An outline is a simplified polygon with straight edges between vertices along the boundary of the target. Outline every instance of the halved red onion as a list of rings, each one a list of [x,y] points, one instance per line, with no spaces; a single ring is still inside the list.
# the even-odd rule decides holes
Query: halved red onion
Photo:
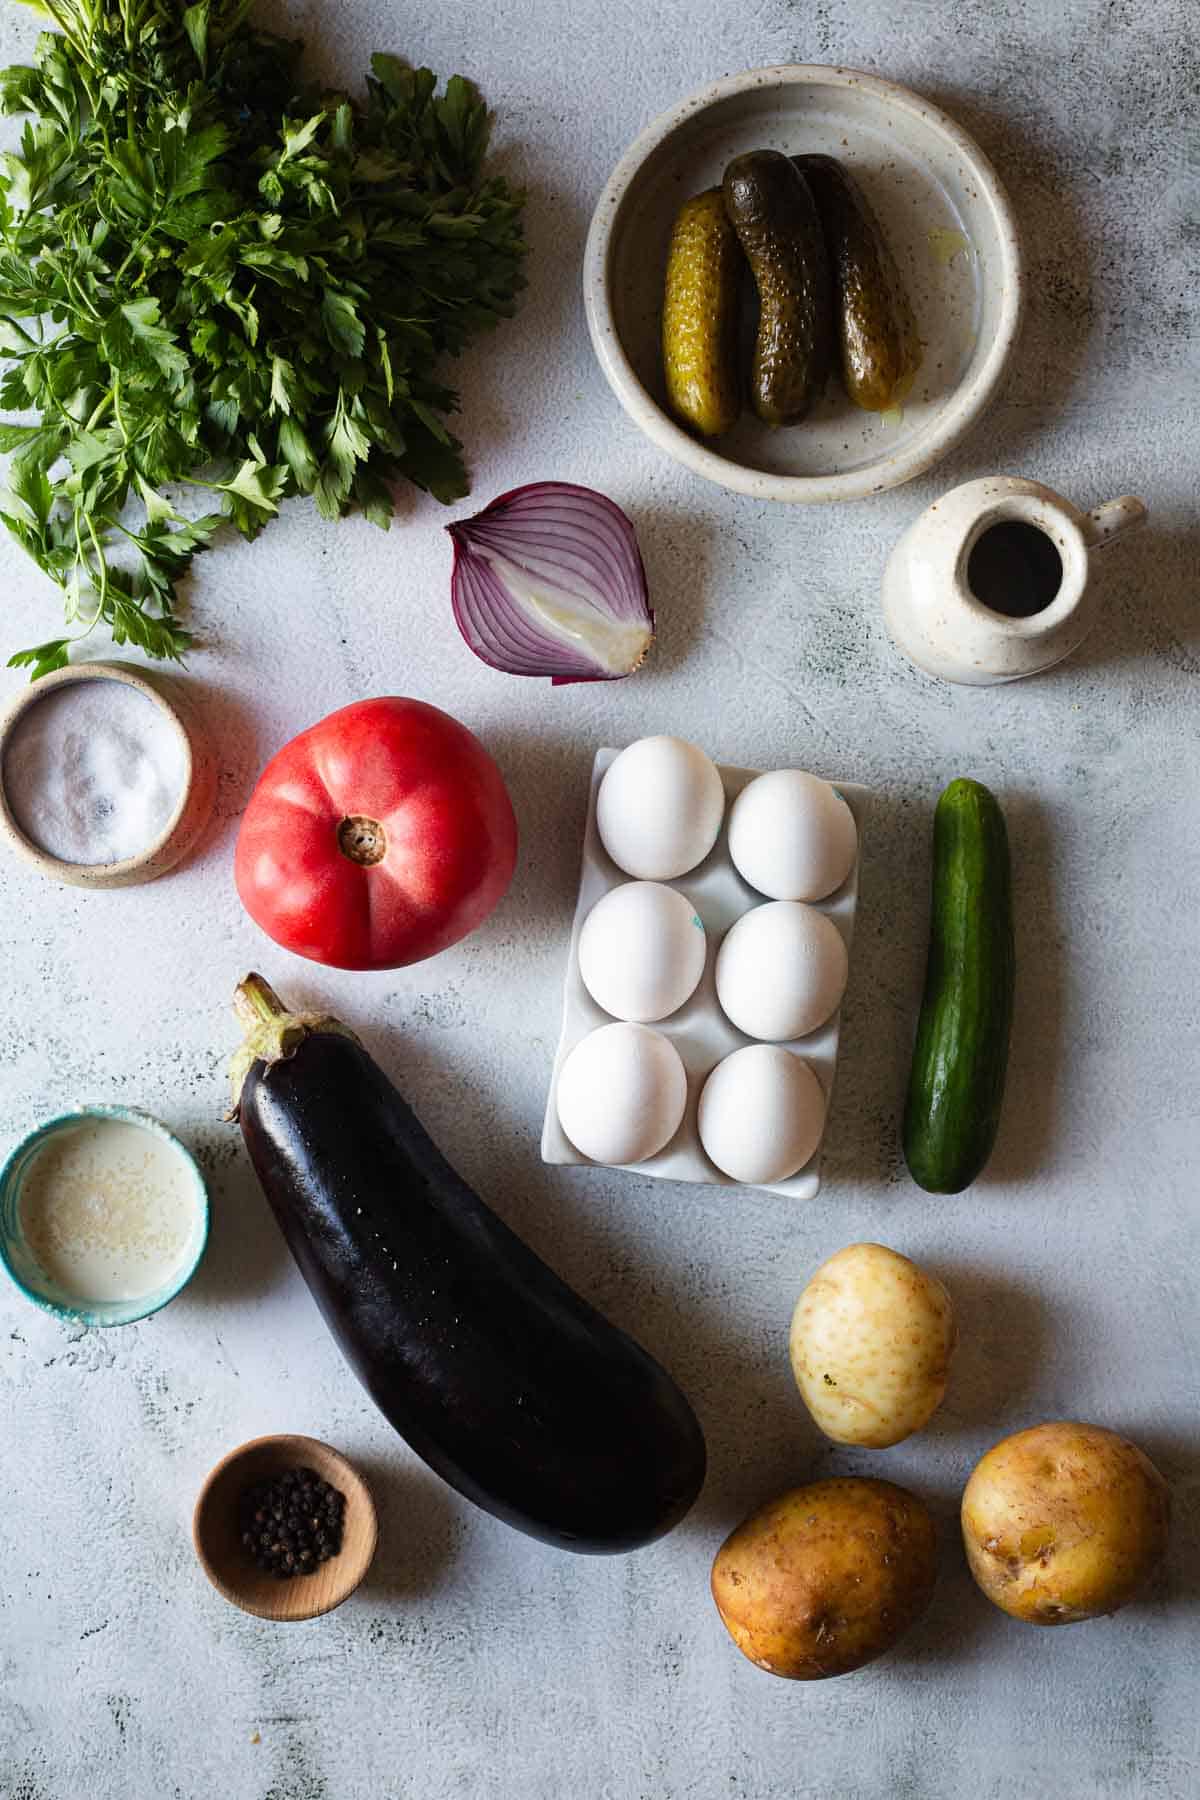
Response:
[[[554,685],[625,677],[640,666],[654,637],[654,616],[649,604],[645,572],[632,523],[620,508],[599,492],[568,482],[539,482],[506,492],[475,517],[446,526],[454,542],[452,601],[456,622],[470,649],[490,666],[515,675],[550,676]]]

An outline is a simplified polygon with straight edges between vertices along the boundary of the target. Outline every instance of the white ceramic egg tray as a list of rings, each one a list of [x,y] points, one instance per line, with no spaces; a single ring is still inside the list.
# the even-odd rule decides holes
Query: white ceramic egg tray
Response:
[[[726,793],[726,814],[714,849],[693,871],[665,884],[685,894],[704,924],[708,940],[704,976],[689,1001],[672,1016],[653,1025],[676,1046],[688,1076],[688,1099],[683,1121],[669,1144],[653,1158],[626,1167],[639,1174],[673,1181],[738,1186],[712,1164],[701,1146],[697,1126],[698,1095],[710,1071],[726,1056],[753,1041],[732,1025],[717,1001],[713,966],[720,942],[735,920],[767,899],[746,884],[731,863],[727,841],[728,812],[734,798],[760,771],[717,765]],[[542,1137],[542,1161],[557,1165],[589,1165],[590,1161],[574,1148],[559,1124],[556,1101],[559,1073],[569,1052],[592,1030],[613,1021],[588,994],[579,972],[578,942],[584,920],[602,895],[630,879],[608,856],[600,841],[596,820],[596,799],[600,781],[619,751],[608,747],[598,751],[593,766],[579,890],[565,979],[562,1027],[552,1075]],[[862,831],[870,790],[838,780],[833,784],[852,810],[859,833],[859,853],[846,883],[816,907],[834,921],[850,950],[857,903]],[[804,1057],[816,1074],[830,1104],[839,1042],[840,1009],[819,1030],[783,1046]],[[764,1190],[798,1199],[813,1199],[820,1190],[820,1144],[810,1160],[795,1175]]]

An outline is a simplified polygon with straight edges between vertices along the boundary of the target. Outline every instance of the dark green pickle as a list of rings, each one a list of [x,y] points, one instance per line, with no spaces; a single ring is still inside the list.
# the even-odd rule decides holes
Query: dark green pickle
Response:
[[[758,289],[760,308],[750,387],[753,410],[764,422],[777,427],[799,423],[808,415],[827,382],[833,351],[832,279],[820,218],[806,181],[786,155],[762,149],[737,157],[725,171],[723,190],[726,212],[744,250]]]
[[[808,184],[818,211],[832,267],[839,359],[843,383],[850,400],[867,411],[884,412],[898,405],[910,389],[922,355],[913,312],[888,245],[869,205],[852,176],[830,156],[810,154],[791,159]]]

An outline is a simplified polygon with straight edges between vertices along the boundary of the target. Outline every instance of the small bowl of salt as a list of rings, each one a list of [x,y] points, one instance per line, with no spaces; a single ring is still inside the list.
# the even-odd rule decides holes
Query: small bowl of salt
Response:
[[[173,679],[116,662],[77,664],[49,674],[21,693],[0,722],[0,832],[17,852],[51,879],[79,887],[112,888],[150,881],[170,870],[192,849],[207,824],[215,799],[217,764],[184,687]]]

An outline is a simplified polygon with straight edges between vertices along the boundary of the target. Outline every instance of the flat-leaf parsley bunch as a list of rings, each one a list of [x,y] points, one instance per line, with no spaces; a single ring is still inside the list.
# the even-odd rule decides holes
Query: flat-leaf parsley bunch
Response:
[[[71,639],[103,621],[117,643],[132,641],[154,657],[179,658],[191,639],[177,620],[179,579],[224,522],[253,538],[288,495],[310,494],[326,518],[358,505],[379,526],[390,523],[392,482],[403,476],[447,502],[467,492],[460,445],[444,424],[457,399],[431,376],[436,359],[512,312],[522,281],[521,194],[482,173],[489,117],[474,87],[456,76],[439,96],[432,73],[377,54],[363,105],[301,85],[298,46],[252,26],[246,0],[40,0],[59,29],[39,38],[34,65],[0,71],[0,107],[29,115],[17,150],[0,160],[0,407],[35,419],[0,423],[0,450],[13,452],[3,522],[65,594],[70,633],[11,658],[39,675],[65,663]]]

